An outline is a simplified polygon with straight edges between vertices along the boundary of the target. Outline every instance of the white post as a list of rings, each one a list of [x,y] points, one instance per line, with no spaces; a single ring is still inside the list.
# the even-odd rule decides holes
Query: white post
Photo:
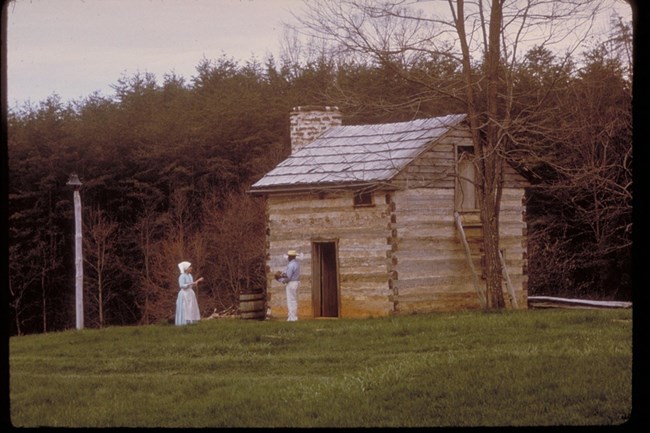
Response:
[[[78,188],[74,192],[75,229],[75,247],[76,287],[76,329],[82,329],[84,326],[83,303],[83,267],[82,244],[81,204],[80,194]]]
[[[80,188],[82,184],[77,175],[73,172],[66,184],[74,188],[74,203],[75,225],[75,263],[76,273],[75,284],[76,288],[75,297],[76,319],[76,329],[81,330],[84,326],[83,303],[83,266],[82,243],[82,228],[81,207]]]

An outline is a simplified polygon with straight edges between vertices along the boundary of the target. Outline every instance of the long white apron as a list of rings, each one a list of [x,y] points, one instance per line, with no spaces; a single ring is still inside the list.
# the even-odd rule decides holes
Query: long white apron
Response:
[[[190,323],[194,323],[200,321],[200,313],[195,293],[191,287],[186,289],[180,289],[177,298],[176,309],[175,324],[179,326]]]

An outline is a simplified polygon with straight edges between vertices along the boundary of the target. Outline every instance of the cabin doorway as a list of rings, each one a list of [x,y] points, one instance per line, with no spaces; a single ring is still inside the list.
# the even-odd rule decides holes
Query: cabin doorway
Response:
[[[312,296],[314,313],[314,317],[339,317],[339,297],[337,243],[333,241],[320,241],[312,243]]]

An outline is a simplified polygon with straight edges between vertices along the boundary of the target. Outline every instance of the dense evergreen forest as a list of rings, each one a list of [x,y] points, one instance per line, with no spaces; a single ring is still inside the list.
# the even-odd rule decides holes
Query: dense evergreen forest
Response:
[[[190,260],[196,273],[208,281],[197,290],[203,316],[236,305],[240,291],[265,286],[265,217],[263,200],[247,194],[248,187],[289,154],[289,113],[295,105],[335,105],[341,109],[345,124],[388,122],[464,112],[456,98],[431,97],[433,91],[420,83],[428,81],[445,82],[451,96],[462,84],[459,65],[445,59],[429,59],[425,62],[382,64],[354,61],[323,54],[313,60],[301,62],[250,59],[245,65],[225,56],[215,60],[203,59],[189,80],[171,73],[159,79],[151,74],[124,75],[113,85],[114,96],[90,95],[84,99],[64,103],[55,94],[43,101],[8,110],[9,214],[9,307],[12,335],[54,331],[73,327],[75,286],[73,194],[66,182],[73,171],[82,180],[85,327],[96,327],[167,322],[174,315],[179,261]],[[516,118],[523,126],[511,154],[513,162],[526,168],[532,185],[527,197],[529,293],[599,299],[631,299],[632,163],[631,81],[629,65],[603,44],[568,62],[557,60],[552,52],[537,47],[528,51],[515,79],[520,109]],[[419,80],[405,79],[402,69]]]

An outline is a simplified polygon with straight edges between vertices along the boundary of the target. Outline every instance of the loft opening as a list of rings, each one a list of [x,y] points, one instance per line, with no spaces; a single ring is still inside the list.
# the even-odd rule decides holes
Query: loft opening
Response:
[[[372,192],[366,192],[360,191],[354,193],[353,203],[355,207],[371,206],[375,205],[373,200],[374,198]]]
[[[478,210],[478,203],[476,191],[476,168],[474,158],[474,150],[473,146],[456,146],[456,168],[457,172],[455,190],[455,202],[456,210],[461,211],[474,211]]]

